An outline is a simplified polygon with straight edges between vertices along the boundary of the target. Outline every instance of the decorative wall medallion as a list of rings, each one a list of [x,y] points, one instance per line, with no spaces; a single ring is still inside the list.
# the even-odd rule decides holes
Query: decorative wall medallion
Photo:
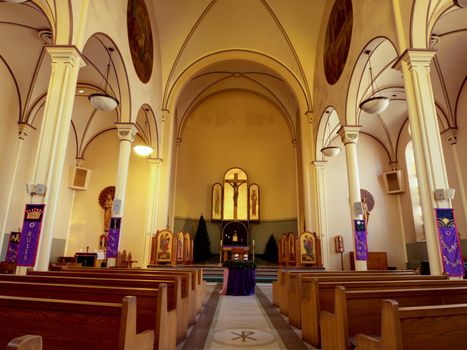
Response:
[[[345,66],[350,46],[352,31],[353,17],[351,0],[336,0],[332,9],[328,22],[324,46],[324,67],[326,78],[329,84],[334,85],[339,79]]]
[[[152,74],[153,60],[153,42],[151,26],[148,12],[144,0],[129,0],[127,10],[127,25],[130,49],[132,59],[137,75],[143,83],[147,83],[149,81]]]

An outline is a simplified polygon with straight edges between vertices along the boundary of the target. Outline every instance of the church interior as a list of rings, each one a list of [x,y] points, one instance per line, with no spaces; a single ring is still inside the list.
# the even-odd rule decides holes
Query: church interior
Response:
[[[467,122],[467,64],[467,0],[0,0],[0,183],[0,261],[14,264],[15,283],[32,283],[23,276],[32,272],[37,280],[53,266],[82,263],[87,266],[141,269],[154,268],[158,280],[168,283],[156,291],[176,306],[176,316],[168,311],[162,316],[168,326],[181,318],[184,326],[173,323],[174,334],[154,331],[153,339],[138,326],[125,348],[227,349],[257,341],[257,349],[340,349],[342,344],[330,337],[325,324],[308,332],[302,304],[296,307],[289,297],[295,282],[294,269],[306,273],[360,273],[369,279],[376,265],[394,276],[416,273],[419,278],[463,278],[467,244],[467,155],[462,155],[467,146]],[[220,293],[218,284],[203,282],[203,266],[221,270],[230,260],[254,262],[257,278],[270,267],[275,282],[257,283],[255,298],[242,305]],[[235,305],[240,316],[252,312],[251,321],[264,326],[236,324]],[[370,347],[368,338],[357,337],[363,349],[399,349],[411,347]],[[277,251],[272,263],[266,259],[271,240]],[[177,280],[162,274],[163,269],[178,270]],[[185,302],[182,297],[189,279],[193,289]],[[144,299],[125,297],[126,308]],[[204,279],[209,281],[209,270],[204,269]],[[34,336],[21,341],[36,343]],[[172,295],[180,287],[181,298]]]

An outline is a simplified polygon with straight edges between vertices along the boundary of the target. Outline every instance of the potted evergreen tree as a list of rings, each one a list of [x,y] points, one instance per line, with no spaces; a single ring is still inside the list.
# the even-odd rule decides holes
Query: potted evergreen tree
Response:
[[[210,258],[212,254],[211,253],[211,245],[205,221],[203,215],[201,215],[199,221],[198,227],[195,235],[194,242],[194,256],[193,258],[195,263],[200,263],[204,262]]]

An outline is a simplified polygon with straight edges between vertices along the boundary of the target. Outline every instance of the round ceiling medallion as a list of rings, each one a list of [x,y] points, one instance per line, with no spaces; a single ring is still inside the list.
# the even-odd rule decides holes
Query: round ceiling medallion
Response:
[[[324,46],[324,67],[326,79],[330,85],[334,85],[339,79],[343,71],[347,58],[350,46],[352,31],[353,17],[351,0],[336,0],[333,6],[328,22]]]
[[[127,10],[127,25],[130,49],[132,59],[137,75],[143,83],[147,83],[149,81],[152,74],[153,60],[153,42],[151,26],[148,12],[144,0],[129,0]]]

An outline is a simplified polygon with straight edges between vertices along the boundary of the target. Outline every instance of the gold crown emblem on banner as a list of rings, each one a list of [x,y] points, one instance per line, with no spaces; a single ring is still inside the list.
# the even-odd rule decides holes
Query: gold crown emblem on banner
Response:
[[[26,218],[29,220],[39,220],[43,211],[43,210],[38,208],[34,208],[32,209],[27,211],[26,214]]]

